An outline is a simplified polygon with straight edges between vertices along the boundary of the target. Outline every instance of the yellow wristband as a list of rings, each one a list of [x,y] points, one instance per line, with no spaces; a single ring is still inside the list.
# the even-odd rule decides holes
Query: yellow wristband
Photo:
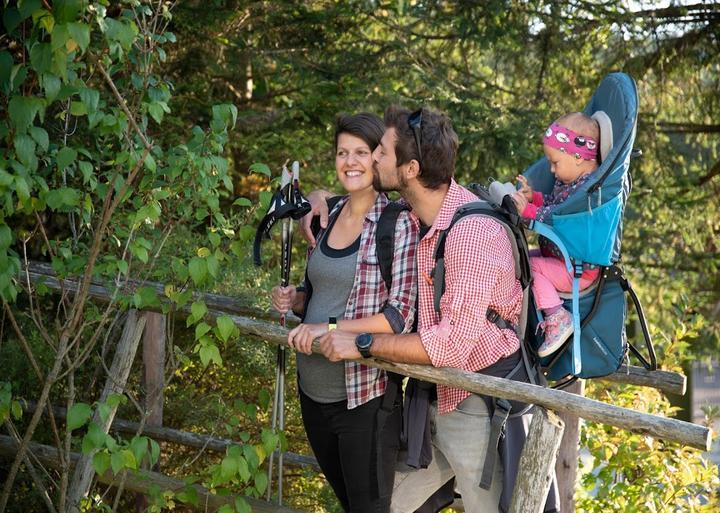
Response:
[[[336,317],[329,317],[328,326],[328,331],[331,331],[337,329],[337,321]]]

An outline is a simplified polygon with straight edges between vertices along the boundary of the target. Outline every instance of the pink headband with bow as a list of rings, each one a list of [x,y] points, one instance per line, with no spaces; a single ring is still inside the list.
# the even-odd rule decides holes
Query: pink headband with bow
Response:
[[[598,142],[594,139],[590,137],[581,135],[568,128],[553,122],[547,129],[543,139],[543,143],[548,146],[569,154],[577,158],[581,158],[585,160],[596,160],[598,153]]]

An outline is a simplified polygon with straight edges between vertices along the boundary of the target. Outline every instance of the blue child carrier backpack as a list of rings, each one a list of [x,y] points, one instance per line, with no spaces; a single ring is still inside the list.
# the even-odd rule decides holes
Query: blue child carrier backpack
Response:
[[[612,73],[603,79],[583,112],[597,120],[601,130],[601,164],[588,181],[555,210],[550,220],[545,223],[530,220],[529,229],[552,241],[562,251],[567,269],[574,276],[572,293],[564,299],[564,307],[573,314],[574,334],[558,352],[541,359],[541,363],[547,370],[547,379],[560,380],[570,377],[589,378],[605,376],[618,371],[629,349],[648,370],[657,370],[656,357],[640,303],[619,265],[625,204],[631,189],[629,166],[635,138],[638,112],[638,96],[635,81],[626,73]],[[625,328],[627,314],[626,293],[631,297],[638,316],[649,358],[645,358],[636,347],[628,343]],[[547,159],[543,157],[534,163],[523,173],[533,188],[546,194],[552,190],[554,181]],[[581,292],[578,283],[585,262],[600,266],[600,275],[595,283]]]

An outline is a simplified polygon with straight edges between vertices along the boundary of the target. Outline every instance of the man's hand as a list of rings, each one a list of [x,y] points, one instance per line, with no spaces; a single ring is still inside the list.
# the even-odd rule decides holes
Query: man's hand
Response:
[[[335,195],[325,190],[315,190],[305,197],[311,205],[311,211],[303,217],[300,221],[301,234],[313,248],[316,244],[314,235],[312,234],[311,225],[313,217],[319,214],[320,218],[320,225],[323,229],[327,227],[329,213],[326,199]]]
[[[320,349],[322,353],[329,361],[334,362],[347,359],[361,359],[362,357],[355,344],[356,333],[348,332],[336,329],[328,332],[320,338]]]
[[[319,337],[328,331],[328,324],[319,323],[309,324],[303,324],[297,326],[290,331],[288,335],[288,345],[297,351],[310,355],[312,354],[312,343],[314,339]]]

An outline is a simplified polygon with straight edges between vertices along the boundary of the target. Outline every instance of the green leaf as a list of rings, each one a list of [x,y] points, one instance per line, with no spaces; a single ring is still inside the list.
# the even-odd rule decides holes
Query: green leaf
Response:
[[[19,161],[27,166],[35,158],[35,143],[31,137],[23,134],[19,134],[15,136],[14,144],[16,155]]]
[[[69,207],[74,207],[80,204],[80,194],[78,190],[66,187],[61,188],[49,191],[45,196],[45,201],[50,208],[54,210],[65,210]]]
[[[158,443],[154,440],[150,438],[150,462],[151,466],[154,465],[158,462],[160,453],[160,447]]]
[[[42,5],[41,0],[25,0],[18,2],[19,11],[22,18],[25,19],[31,16],[35,11],[40,9]]]
[[[83,8],[83,0],[56,0],[52,2],[54,16],[58,23],[62,23],[75,21],[77,19]]]
[[[217,325],[219,333],[219,337],[223,342],[227,342],[230,337],[235,329],[235,325],[232,319],[228,316],[222,316],[216,319]]]
[[[24,132],[27,127],[31,125],[41,106],[39,99],[30,97],[20,96],[13,96],[10,100],[8,108],[9,115],[12,122],[18,132]]]
[[[8,225],[4,224],[0,224],[0,251],[8,249],[12,243],[13,239],[13,234]]]
[[[249,207],[252,205],[251,201],[245,197],[241,197],[237,199],[233,202],[233,206]]]
[[[148,451],[148,438],[143,436],[133,438],[130,444],[130,449],[132,452],[136,461],[141,463]]]
[[[83,176],[83,183],[85,184],[92,178],[93,174],[93,165],[89,162],[83,161],[79,161],[78,166]]]
[[[46,98],[48,103],[54,101],[60,91],[61,85],[60,79],[56,76],[51,74],[44,74],[42,80],[43,86],[45,93]]]
[[[195,284],[198,285],[202,283],[207,275],[208,269],[206,260],[202,258],[198,257],[193,257],[189,263],[189,272],[192,279]]]
[[[263,471],[255,473],[255,487],[261,496],[265,491],[267,487],[268,482],[266,473]]]
[[[128,23],[124,23],[109,17],[105,18],[106,28],[105,34],[109,41],[115,41],[119,43],[125,51],[129,50],[138,32],[136,25],[131,21]]]
[[[82,102],[85,106],[88,113],[96,113],[99,103],[99,91],[94,89],[86,88],[80,88],[79,95]]]
[[[152,172],[155,172],[157,167],[156,163],[153,157],[149,152],[144,161],[145,168]]]
[[[272,176],[271,175],[271,171],[269,167],[265,164],[261,163],[255,163],[251,165],[250,166],[250,171],[257,173],[262,174],[268,177]]]
[[[68,165],[74,162],[77,158],[77,153],[75,149],[65,146],[59,150],[57,154],[56,159],[57,166],[60,171],[64,170]]]
[[[149,104],[147,108],[150,115],[155,121],[156,123],[160,124],[164,116],[164,110],[161,105],[157,102],[152,102],[154,103]]]
[[[3,22],[8,33],[12,33],[21,23],[23,18],[17,8],[12,7],[10,8],[5,7],[3,15]]]
[[[85,436],[92,444],[92,448],[96,449],[105,445],[105,440],[108,436],[95,422],[91,422],[88,428],[88,432]]]
[[[122,452],[116,452],[111,455],[111,466],[114,474],[118,474],[124,467],[125,463],[124,457]]]
[[[195,331],[195,339],[198,340],[204,335],[211,330],[211,326],[204,322],[201,322],[196,326]]]
[[[247,482],[251,477],[251,473],[249,469],[248,463],[245,458],[239,457],[237,461],[238,461],[238,473],[240,477],[243,482]]]
[[[231,457],[225,457],[221,464],[221,475],[224,480],[228,480],[235,476],[237,472],[238,468],[236,459]]]
[[[86,105],[84,103],[76,101],[72,101],[70,108],[70,113],[74,116],[82,116],[87,114],[88,112]]]
[[[96,453],[93,457],[92,463],[95,470],[98,475],[102,475],[109,469],[111,462],[111,458],[107,451],[101,451]]]
[[[76,42],[83,52],[87,49],[90,41],[90,28],[87,24],[81,23],[68,23],[68,31],[73,40]]]
[[[138,289],[133,296],[134,303],[137,309],[141,309],[149,307],[156,307],[160,306],[160,302],[158,298],[157,293],[154,288],[149,287],[145,286]]]
[[[235,511],[233,507],[227,504],[223,505],[217,510],[217,513],[235,513]]]
[[[82,403],[75,403],[70,409],[67,415],[67,430],[71,431],[84,425],[88,421],[92,414],[92,409],[88,404]]]
[[[222,366],[222,358],[219,351],[218,347],[213,343],[209,343],[202,346],[199,351],[201,362],[203,366],[207,366],[211,362],[215,362],[218,366]]]
[[[46,130],[40,127],[33,126],[28,129],[28,131],[35,142],[45,151],[47,151],[49,147],[49,139],[48,134]]]
[[[48,43],[35,43],[30,50],[30,61],[33,68],[40,74],[51,71],[53,60],[53,54],[51,45]]]
[[[11,54],[4,50],[0,52],[0,91],[8,97],[11,89],[11,85],[10,76],[13,65],[13,60]]]
[[[207,307],[203,301],[195,301],[191,306],[191,312],[193,317],[196,321],[202,319],[207,312]]]
[[[238,513],[251,513],[251,507],[247,501],[242,497],[236,497],[234,505],[235,505],[235,511]]]

